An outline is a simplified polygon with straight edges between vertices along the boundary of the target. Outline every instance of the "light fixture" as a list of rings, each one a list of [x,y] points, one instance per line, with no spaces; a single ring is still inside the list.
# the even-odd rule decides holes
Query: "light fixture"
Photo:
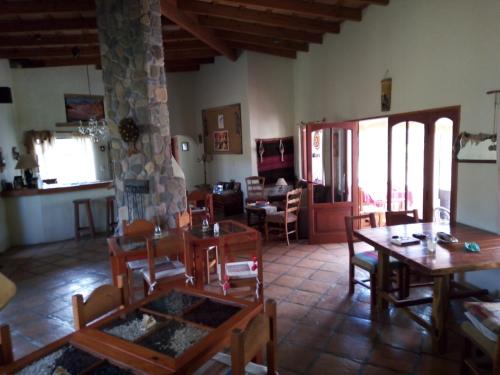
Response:
[[[285,179],[283,178],[278,178],[278,179],[275,184],[277,187],[278,185],[278,190],[281,192],[283,192],[284,187],[288,185]]]
[[[104,119],[98,120],[93,116],[87,121],[89,122],[84,123],[80,120],[78,129],[80,133],[91,138],[93,142],[98,143],[107,133],[106,122]]]
[[[105,119],[101,119],[97,120],[95,116],[91,116],[86,122],[79,121],[78,131],[83,135],[87,136],[91,138],[93,142],[97,143],[101,141],[107,134],[107,124]],[[87,80],[88,86],[89,96],[92,96],[90,82],[89,69],[87,64],[86,69]]]

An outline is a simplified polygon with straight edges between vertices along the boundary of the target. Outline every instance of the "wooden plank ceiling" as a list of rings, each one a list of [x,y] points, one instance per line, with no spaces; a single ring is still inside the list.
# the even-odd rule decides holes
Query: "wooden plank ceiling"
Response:
[[[390,0],[161,0],[166,70],[170,72],[198,70],[201,64],[213,63],[215,57],[221,55],[235,61],[242,49],[291,58],[295,58],[298,51],[308,51],[309,43],[321,44],[325,33],[339,33],[343,22],[361,22],[364,8],[370,5],[387,5]],[[0,59],[11,59],[11,66],[26,67],[85,65],[100,65],[99,48],[94,0],[0,0]]]

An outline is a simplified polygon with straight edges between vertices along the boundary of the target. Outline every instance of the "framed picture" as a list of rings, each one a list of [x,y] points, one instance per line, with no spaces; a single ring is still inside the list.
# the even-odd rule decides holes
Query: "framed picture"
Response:
[[[181,150],[184,151],[189,151],[189,142],[181,142]]]
[[[67,122],[88,121],[92,116],[97,120],[104,119],[104,100],[103,96],[93,95],[64,94],[65,103],[66,117]]]
[[[229,150],[229,135],[227,130],[223,130],[225,131],[214,131],[213,133],[214,145],[214,151],[219,152],[228,152]]]

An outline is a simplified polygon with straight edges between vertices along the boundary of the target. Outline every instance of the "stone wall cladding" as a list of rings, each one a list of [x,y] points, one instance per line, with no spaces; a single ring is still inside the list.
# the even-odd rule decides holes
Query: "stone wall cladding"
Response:
[[[160,0],[96,0],[96,7],[105,93],[106,117],[109,123],[111,139],[111,154],[113,162],[117,203],[121,213],[127,211],[123,180],[128,179],[149,179],[151,193],[144,198],[146,219],[151,219],[158,213],[169,226],[175,226],[174,213],[186,210],[186,185],[183,179],[173,177],[172,168],[167,86],[164,66],[163,41],[161,26]],[[121,140],[118,131],[118,124],[124,117],[133,117],[142,132],[136,144],[137,153],[129,154],[129,145]]]

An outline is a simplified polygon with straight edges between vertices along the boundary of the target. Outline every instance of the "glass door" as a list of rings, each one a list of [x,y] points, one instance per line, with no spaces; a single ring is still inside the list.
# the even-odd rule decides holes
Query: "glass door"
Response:
[[[308,124],[306,130],[307,154],[308,207],[309,235],[310,243],[340,242],[345,241],[345,230],[344,217],[354,214],[357,209],[357,166],[358,144],[358,124],[354,122],[347,123],[317,124]]]

